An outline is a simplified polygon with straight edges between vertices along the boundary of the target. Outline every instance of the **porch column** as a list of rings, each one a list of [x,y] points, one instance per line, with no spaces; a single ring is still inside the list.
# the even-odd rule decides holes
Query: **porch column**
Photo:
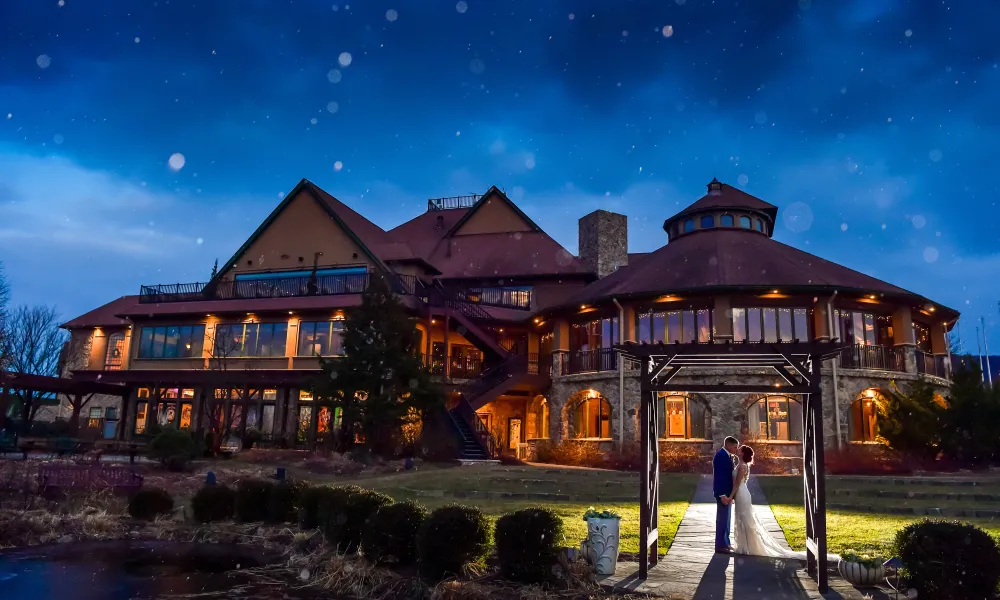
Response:
[[[444,341],[444,374],[445,378],[450,378],[450,335],[449,337],[450,329],[450,309],[448,309],[445,314]]]
[[[123,392],[121,399],[121,411],[119,415],[115,439],[125,441],[128,430],[128,424],[132,413],[129,409],[130,404],[135,396],[135,388],[127,387]]]
[[[734,339],[731,301],[728,296],[715,296],[714,301],[713,324],[714,333],[713,338],[716,343],[721,343],[732,342]]]
[[[893,314],[891,320],[893,331],[894,346],[903,352],[906,373],[917,373],[916,341],[913,328],[911,308],[907,305],[900,305]]]
[[[558,319],[553,322],[553,376],[561,376],[564,372],[564,363],[568,360],[569,344],[570,346],[569,333],[570,330],[568,321],[562,319]]]
[[[619,324],[619,328],[622,333],[624,341],[637,341],[636,328],[636,314],[634,306],[626,304],[627,305],[623,305],[623,316],[624,322]]]
[[[814,340],[827,342],[838,334],[831,332],[830,327],[831,318],[826,299],[820,299],[813,307],[813,322]]]
[[[940,323],[933,323],[930,330],[931,346],[936,365],[938,361],[938,357],[945,357],[950,351],[950,347],[946,324]],[[944,373],[939,373],[935,369],[935,375],[950,377],[950,360],[943,361]]]

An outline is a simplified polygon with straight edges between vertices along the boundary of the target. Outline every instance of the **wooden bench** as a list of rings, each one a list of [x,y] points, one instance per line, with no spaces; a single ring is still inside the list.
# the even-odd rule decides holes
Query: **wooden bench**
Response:
[[[85,489],[97,490],[110,489],[117,494],[129,494],[141,488],[143,483],[143,477],[133,470],[117,466],[94,463],[96,464],[60,464],[44,465],[39,468],[38,477],[39,492],[43,494],[59,491],[74,489],[78,490]]]

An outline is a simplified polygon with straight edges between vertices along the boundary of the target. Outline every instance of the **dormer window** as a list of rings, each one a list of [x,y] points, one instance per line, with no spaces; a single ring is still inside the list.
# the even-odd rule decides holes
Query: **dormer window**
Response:
[[[740,219],[740,227],[745,228],[751,228],[751,221],[750,217],[746,216],[741,216]]]
[[[733,215],[727,215],[721,215],[721,226],[726,227],[730,227],[734,226],[734,219]]]
[[[684,232],[690,232],[694,230],[694,220],[692,219],[688,219],[684,221],[683,228]]]
[[[722,190],[722,184],[716,178],[712,178],[714,179],[707,185],[709,194],[714,195],[721,194]]]
[[[700,223],[700,228],[704,229],[711,228],[715,227],[715,221],[714,216],[711,215],[701,216]]]

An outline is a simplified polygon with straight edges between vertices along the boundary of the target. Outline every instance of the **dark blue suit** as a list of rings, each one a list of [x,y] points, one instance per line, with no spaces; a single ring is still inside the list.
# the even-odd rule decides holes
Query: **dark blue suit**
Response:
[[[731,546],[730,536],[731,522],[731,504],[723,504],[720,498],[722,496],[731,496],[733,489],[733,463],[731,455],[722,447],[713,458],[713,494],[716,500],[717,508],[716,535],[715,545],[717,549],[727,548]]]

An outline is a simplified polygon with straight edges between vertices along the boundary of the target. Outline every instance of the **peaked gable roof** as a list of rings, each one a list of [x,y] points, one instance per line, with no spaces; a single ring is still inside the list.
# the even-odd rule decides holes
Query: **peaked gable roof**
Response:
[[[539,226],[508,198],[506,194],[493,184],[479,199],[451,228],[447,233],[445,237],[450,237],[455,236],[477,211],[489,203],[493,197],[499,197],[502,201],[509,208],[535,232],[542,231]]]
[[[373,249],[388,242],[385,231],[308,180],[303,178],[284,198],[224,265],[218,269],[217,278],[221,277],[235,265],[237,261],[279,216],[291,202],[302,194],[306,194],[315,201],[348,236],[373,262],[383,270],[388,269]]]
[[[60,325],[61,328],[70,330],[78,328],[110,327],[125,326],[130,325],[129,321],[119,316],[125,311],[134,307],[138,304],[138,296],[131,295],[121,297],[74,318]]]

